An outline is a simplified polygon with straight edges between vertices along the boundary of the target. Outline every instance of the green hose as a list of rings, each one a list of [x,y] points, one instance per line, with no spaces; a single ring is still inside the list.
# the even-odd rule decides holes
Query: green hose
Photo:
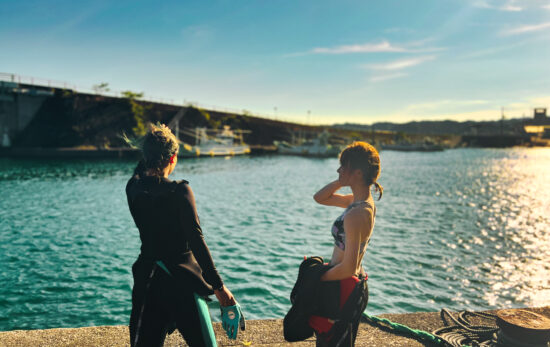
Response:
[[[442,340],[436,336],[428,332],[421,330],[413,329],[405,325],[393,322],[387,319],[374,316],[368,314],[364,311],[363,315],[366,319],[374,323],[381,325],[388,326],[394,330],[398,332],[405,333],[414,337],[420,340],[431,342],[435,344],[444,346],[446,343]]]

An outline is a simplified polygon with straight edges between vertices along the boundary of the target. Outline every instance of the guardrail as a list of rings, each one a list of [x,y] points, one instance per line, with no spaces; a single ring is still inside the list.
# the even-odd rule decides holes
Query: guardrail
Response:
[[[10,82],[40,87],[46,87],[60,89],[68,89],[80,93],[91,94],[110,97],[125,98],[123,91],[103,90],[99,88],[90,88],[78,86],[74,84],[62,81],[20,75],[0,72],[0,81]],[[192,106],[204,109],[223,113],[242,114],[246,113],[252,116],[271,120],[298,124],[305,126],[312,125],[305,122],[298,121],[276,114],[265,114],[229,108],[210,105],[184,99],[180,102],[174,99],[162,98],[145,95],[138,100],[164,104],[181,107]]]

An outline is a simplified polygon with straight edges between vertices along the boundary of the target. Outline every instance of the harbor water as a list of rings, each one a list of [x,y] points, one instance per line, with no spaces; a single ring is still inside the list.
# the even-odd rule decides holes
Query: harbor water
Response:
[[[363,263],[369,275],[370,297],[367,312],[374,314],[388,312],[436,311],[442,308],[480,310],[504,307],[542,306],[550,303],[550,149],[515,148],[511,149],[459,149],[428,153],[381,152],[383,197],[377,204],[376,226]],[[53,328],[128,324],[132,283],[131,266],[139,252],[139,236],[127,207],[125,186],[135,166],[135,162],[108,160],[37,160],[0,158],[0,330]],[[239,301],[248,319],[282,318],[290,307],[289,295],[297,275],[298,266],[305,255],[320,255],[328,259],[332,251],[331,224],[342,209],[317,205],[311,196],[325,184],[337,178],[338,160],[281,156],[181,159],[171,178],[189,180],[194,191],[205,237],[224,281]],[[220,316],[217,306],[212,302],[211,311],[214,320]]]

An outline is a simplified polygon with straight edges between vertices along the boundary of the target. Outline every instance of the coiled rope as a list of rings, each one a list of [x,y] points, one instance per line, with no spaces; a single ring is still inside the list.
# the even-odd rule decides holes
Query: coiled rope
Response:
[[[446,315],[456,325],[448,326],[433,331],[433,334],[437,336],[449,345],[455,347],[460,347],[464,345],[469,345],[475,347],[495,346],[494,334],[500,329],[496,325],[496,315],[488,313],[480,312],[462,311],[458,313],[458,318],[454,318],[449,310],[443,308],[440,314],[443,321],[446,322]],[[487,321],[488,325],[474,325],[468,320],[468,316],[481,318]]]
[[[421,330],[411,328],[405,325],[393,322],[387,319],[381,318],[364,313],[363,316],[371,322],[390,328],[395,331],[407,334],[421,341],[425,341],[444,346],[462,347],[469,346],[476,347],[495,346],[494,335],[499,329],[496,325],[496,315],[480,312],[463,311],[458,314],[458,319],[454,318],[450,312],[444,308],[440,314],[444,322],[447,322],[445,316],[447,316],[457,325],[444,327],[436,330],[431,333]],[[489,325],[474,325],[468,320],[468,316],[473,317],[479,317],[489,321]]]

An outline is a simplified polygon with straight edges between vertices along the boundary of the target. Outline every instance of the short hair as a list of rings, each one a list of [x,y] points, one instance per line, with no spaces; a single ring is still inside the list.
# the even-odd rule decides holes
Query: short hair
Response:
[[[179,146],[177,138],[167,126],[160,123],[156,125],[151,124],[148,131],[144,137],[143,141],[142,150],[145,166],[149,169],[155,169],[157,170],[162,169],[168,165],[170,158],[178,152]]]

